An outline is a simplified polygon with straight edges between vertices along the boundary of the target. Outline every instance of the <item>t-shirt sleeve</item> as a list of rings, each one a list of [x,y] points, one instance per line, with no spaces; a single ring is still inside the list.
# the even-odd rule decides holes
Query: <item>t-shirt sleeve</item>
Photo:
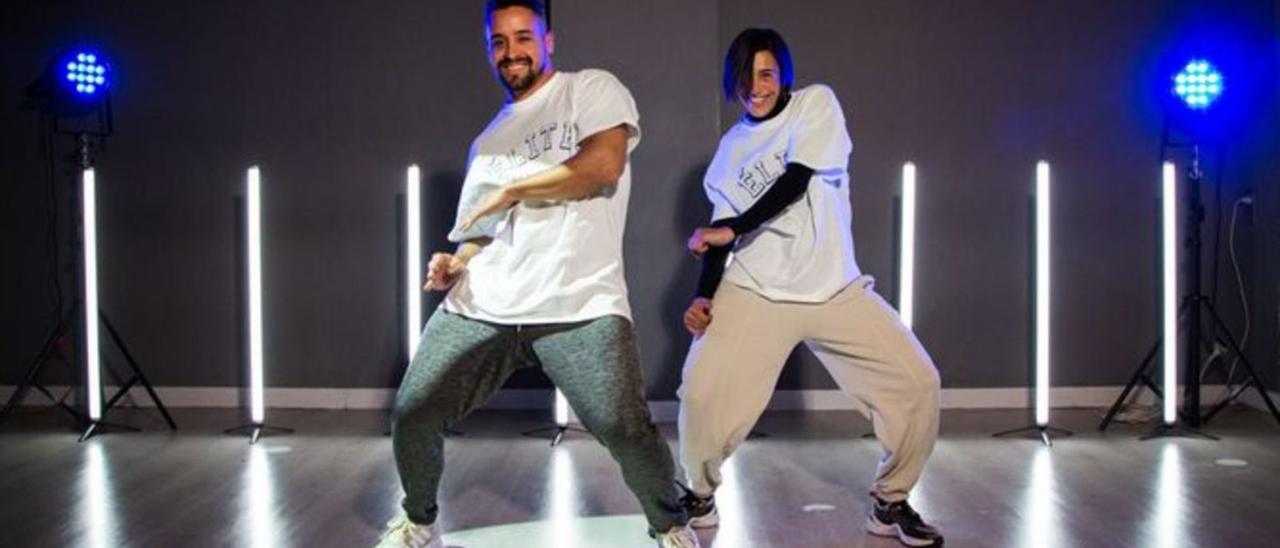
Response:
[[[597,133],[624,124],[628,131],[628,153],[632,152],[639,144],[641,135],[638,110],[630,92],[615,76],[606,71],[594,69],[580,71],[575,91],[576,122],[579,141]]]
[[[709,182],[704,182],[704,189],[708,199],[712,207],[711,221],[713,222],[735,217],[738,213],[723,194]]]
[[[723,181],[717,181],[716,177],[723,177],[723,167],[722,150],[718,149],[716,155],[712,160],[704,175],[703,188],[706,196],[712,207],[711,222],[717,221],[737,216],[739,212],[733,206],[731,201],[718,186]],[[723,141],[719,147],[724,148]]]
[[[801,108],[795,129],[790,138],[787,161],[805,165],[818,172],[835,169],[846,170],[852,146],[842,109],[834,93],[829,87],[822,85],[815,85],[806,95],[802,104],[796,105]]]
[[[447,237],[450,242],[457,243],[475,239],[495,236],[501,224],[510,214],[510,210],[505,211],[479,219],[469,230],[462,230],[461,225],[478,205],[480,200],[486,197],[492,192],[502,187],[502,182],[486,180],[481,167],[476,164],[476,144],[474,141],[468,155],[468,171],[464,179],[455,216],[455,222]]]

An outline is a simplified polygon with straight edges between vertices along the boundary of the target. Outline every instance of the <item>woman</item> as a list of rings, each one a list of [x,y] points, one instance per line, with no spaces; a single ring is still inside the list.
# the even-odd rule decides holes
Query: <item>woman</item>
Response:
[[[737,36],[725,57],[724,97],[744,108],[743,118],[725,133],[703,182],[713,207],[712,224],[695,230],[687,246],[704,260],[697,293],[683,319],[694,339],[684,365],[680,417],[681,454],[690,490],[684,500],[694,527],[712,527],[719,522],[712,494],[721,481],[720,465],[746,437],[767,404],[789,353],[802,341],[816,355],[844,391],[867,408],[884,451],[874,482],[867,529],[876,535],[893,536],[909,546],[940,546],[943,537],[916,514],[905,500],[921,474],[937,437],[939,378],[930,357],[888,304],[873,291],[873,278],[861,274],[854,257],[848,166],[851,144],[840,105],[831,89],[819,84],[793,91],[794,71],[787,45],[775,30],[749,28]]]

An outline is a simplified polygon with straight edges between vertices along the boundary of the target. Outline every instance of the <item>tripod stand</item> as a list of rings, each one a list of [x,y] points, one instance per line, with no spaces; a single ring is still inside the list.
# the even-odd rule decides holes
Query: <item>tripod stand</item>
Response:
[[[1052,447],[1053,443],[1050,434],[1056,434],[1065,437],[1073,436],[1073,432],[1063,429],[1047,426],[1049,425],[1033,425],[995,433],[992,437],[1000,438],[1025,433],[1033,433],[1037,435],[1045,446]]]
[[[1201,246],[1200,229],[1205,216],[1201,195],[1202,172],[1198,144],[1192,144],[1192,160],[1187,172],[1188,188],[1187,236],[1184,246],[1187,250],[1187,291],[1180,304],[1178,314],[1186,328],[1184,408],[1177,414],[1186,425],[1163,424],[1142,439],[1171,436],[1190,436],[1216,440],[1217,438],[1195,430],[1219,412],[1251,386],[1258,391],[1273,418],[1280,422],[1280,412],[1264,389],[1253,367],[1217,312],[1211,299],[1201,293]],[[1223,332],[1232,351],[1236,353],[1249,378],[1206,415],[1202,415],[1200,403],[1201,373],[1202,311],[1207,312],[1215,327]],[[1126,400],[1139,383],[1148,388],[1159,398],[1176,397],[1172,394],[1163,394],[1150,377],[1149,371],[1160,348],[1166,344],[1165,352],[1177,352],[1176,341],[1171,342],[1158,338],[1100,424],[1099,429],[1104,431],[1114,419]]]
[[[589,430],[571,425],[568,416],[568,405],[560,392],[555,390],[555,424],[522,432],[523,437],[543,437],[550,434],[552,447],[556,446],[562,441],[565,433],[572,432],[591,434]]]
[[[67,340],[70,328],[67,319],[60,310],[58,323],[50,332],[36,357],[29,366],[23,379],[10,396],[0,414],[0,425],[8,418],[16,406],[22,402],[29,390],[33,388],[45,395],[53,404],[72,418],[79,425],[83,425],[85,419],[78,410],[58,398],[42,384],[38,380],[41,372],[48,362],[55,357],[55,353],[63,354],[61,347],[70,345]],[[74,368],[74,360],[62,355],[60,361]]]
[[[523,432],[522,435],[528,437],[543,437],[550,434],[551,440],[550,445],[553,447],[558,445],[562,441],[565,434],[569,432],[574,432],[590,434],[588,430],[570,425],[571,424],[558,424],[551,426],[543,427]]]
[[[54,401],[59,408],[70,415],[84,428],[80,441],[86,440],[103,427],[109,426],[131,430],[136,428],[112,424],[101,420],[101,416],[138,384],[144,387],[171,430],[176,430],[177,426],[125,343],[104,312],[98,311],[91,320],[84,308],[86,281],[84,273],[86,243],[78,235],[85,234],[81,231],[70,234],[68,245],[72,252],[74,286],[77,290],[77,296],[69,312],[59,307],[57,325],[52,329],[40,351],[30,365],[24,378],[8,400],[0,417],[2,423],[22,400],[30,388],[35,388]],[[61,361],[73,366],[79,360],[86,364],[94,363],[86,353],[90,351],[86,344],[84,330],[89,329],[88,321],[99,322],[105,327],[112,341],[125,359],[132,375],[103,406],[100,411],[88,409],[83,413],[56,399],[38,380],[43,369],[57,353],[64,354]],[[92,141],[88,132],[80,131],[75,133],[78,147],[75,165],[82,172],[93,168]],[[68,204],[72,218],[76,220],[76,226],[83,229],[85,222],[81,205],[84,199],[82,186],[74,185]],[[106,110],[103,131],[95,135],[104,139],[110,132],[109,106]],[[76,346],[78,358],[70,358],[59,350],[59,346]],[[66,133],[58,129],[53,113],[46,113],[46,123],[52,120],[54,133]],[[85,317],[86,325],[81,329],[74,329],[78,317]],[[86,399],[93,400],[87,392],[98,388],[86,382]],[[108,370],[114,371],[108,362]]]

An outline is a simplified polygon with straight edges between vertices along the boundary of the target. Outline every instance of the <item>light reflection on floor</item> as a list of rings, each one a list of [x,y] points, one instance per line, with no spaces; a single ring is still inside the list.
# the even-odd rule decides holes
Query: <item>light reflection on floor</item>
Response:
[[[79,515],[83,517],[82,525],[84,534],[82,542],[88,548],[111,548],[122,545],[117,538],[117,522],[115,512],[116,506],[113,502],[112,482],[108,475],[108,466],[103,448],[98,440],[92,440],[85,444],[85,466],[81,476],[81,508]]]
[[[641,514],[631,515],[557,519],[485,527],[459,531],[445,531],[444,540],[447,547],[476,548],[514,546],[534,547],[538,546],[555,547],[625,548],[654,547],[654,541],[647,536],[647,523]],[[531,543],[529,539],[541,539],[541,543]]]
[[[1151,502],[1155,512],[1155,528],[1156,548],[1174,548],[1186,545],[1182,528],[1184,524],[1183,507],[1182,465],[1178,446],[1174,442],[1166,441],[1160,457],[1157,487],[1154,492],[1155,500]]]
[[[549,495],[549,519],[445,532],[444,540],[447,547],[535,546],[529,543],[530,539],[541,539],[541,546],[561,548],[626,548],[655,546],[655,541],[647,536],[648,524],[642,514],[611,516],[579,517],[577,482],[574,476],[572,454],[563,448],[556,448],[551,456],[551,472],[547,491]],[[735,547],[750,546],[744,526],[747,518],[739,487],[740,479],[733,459],[729,459],[722,469],[724,481],[717,494],[717,500],[723,524],[712,533],[715,539],[706,546]]]
[[[539,537],[543,538],[547,546],[554,545],[558,539],[564,548],[577,548],[579,538],[584,538],[576,516],[577,510],[575,502],[577,497],[576,492],[577,488],[573,470],[572,456],[565,447],[555,447],[551,459],[552,468],[547,491],[550,495],[550,523]]]
[[[276,502],[273,472],[266,447],[256,444],[249,446],[248,461],[243,480],[244,486],[242,507],[245,513],[241,518],[247,527],[244,531],[247,545],[253,548],[270,548],[282,545],[276,535],[278,530],[275,513]]]
[[[547,487],[548,519],[445,532],[444,539],[448,547],[553,546],[560,548],[626,548],[654,546],[654,541],[647,536],[647,524],[642,514],[581,517],[579,481],[575,474],[573,454],[564,448],[553,449]],[[260,445],[248,447],[239,504],[241,545],[259,548],[285,546],[278,515],[277,482],[269,448]],[[1062,500],[1052,448],[1040,447],[1033,454],[1021,500],[1023,518],[1016,535],[1018,545],[1048,548],[1066,546],[1061,513]],[[81,545],[91,548],[123,547],[106,451],[96,439],[84,445],[84,467],[80,479]],[[1150,545],[1162,548],[1185,546],[1182,457],[1176,444],[1167,441],[1160,451],[1151,502]],[[745,547],[753,545],[748,525],[751,501],[745,500],[737,459],[730,458],[723,466],[724,483],[716,495],[722,525],[701,535],[708,547]],[[928,493],[917,491],[913,497],[917,507],[926,511],[930,503]]]
[[[1023,523],[1020,545],[1048,548],[1054,548],[1062,545],[1059,532],[1060,524],[1057,489],[1051,448],[1039,447],[1034,455],[1023,503],[1026,510],[1026,518]]]
[[[744,495],[741,488],[742,480],[739,476],[738,459],[732,456],[723,463],[721,468],[723,483],[716,491],[716,499],[717,508],[720,514],[720,526],[715,529],[713,546],[733,547],[738,546],[750,546],[748,536],[744,526],[748,521],[745,505]]]
[[[105,436],[82,444],[28,435],[33,451],[0,453],[6,468],[25,471],[7,477],[19,497],[9,499],[0,545],[80,546],[92,548],[197,544],[260,547],[372,545],[401,497],[387,441],[297,436],[283,446],[252,446],[220,437]],[[1215,444],[1199,441],[1074,438],[1052,447],[989,441],[984,435],[942,441],[924,483],[912,494],[912,503],[960,545],[1067,547],[1115,544],[1160,548],[1203,545],[1206,538],[1230,540],[1219,545],[1252,546],[1250,539],[1274,538],[1277,520],[1268,519],[1274,482],[1266,457],[1275,447],[1269,422],[1262,437],[1249,431]],[[449,547],[654,547],[646,522],[620,479],[600,475],[615,466],[604,449],[588,443],[570,444],[547,451],[544,445],[476,436],[455,441],[482,456],[509,445],[517,454],[457,468],[455,474],[463,479],[445,496],[444,537]],[[865,486],[876,448],[858,440],[815,439],[761,443],[725,462],[718,498],[722,527],[700,532],[704,546],[721,548],[786,547],[885,548],[896,541],[866,535],[858,486]],[[511,472],[520,485],[510,485],[487,464],[523,466]],[[824,461],[836,453],[854,455],[853,463]],[[1250,466],[1214,466],[1243,457]],[[156,477],[180,491],[164,491]]]

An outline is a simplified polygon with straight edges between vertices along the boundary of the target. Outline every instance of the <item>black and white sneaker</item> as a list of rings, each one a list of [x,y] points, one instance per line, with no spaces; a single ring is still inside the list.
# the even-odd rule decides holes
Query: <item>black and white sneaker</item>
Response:
[[[693,528],[702,529],[716,527],[719,522],[718,512],[714,500],[714,495],[702,497],[691,491],[686,490],[686,494],[679,500],[687,511],[689,518],[688,525]]]
[[[919,515],[905,500],[890,503],[873,496],[873,507],[867,521],[867,530],[874,535],[889,537],[897,537],[902,544],[913,547],[939,547],[943,545],[944,539],[937,529],[925,523]]]

